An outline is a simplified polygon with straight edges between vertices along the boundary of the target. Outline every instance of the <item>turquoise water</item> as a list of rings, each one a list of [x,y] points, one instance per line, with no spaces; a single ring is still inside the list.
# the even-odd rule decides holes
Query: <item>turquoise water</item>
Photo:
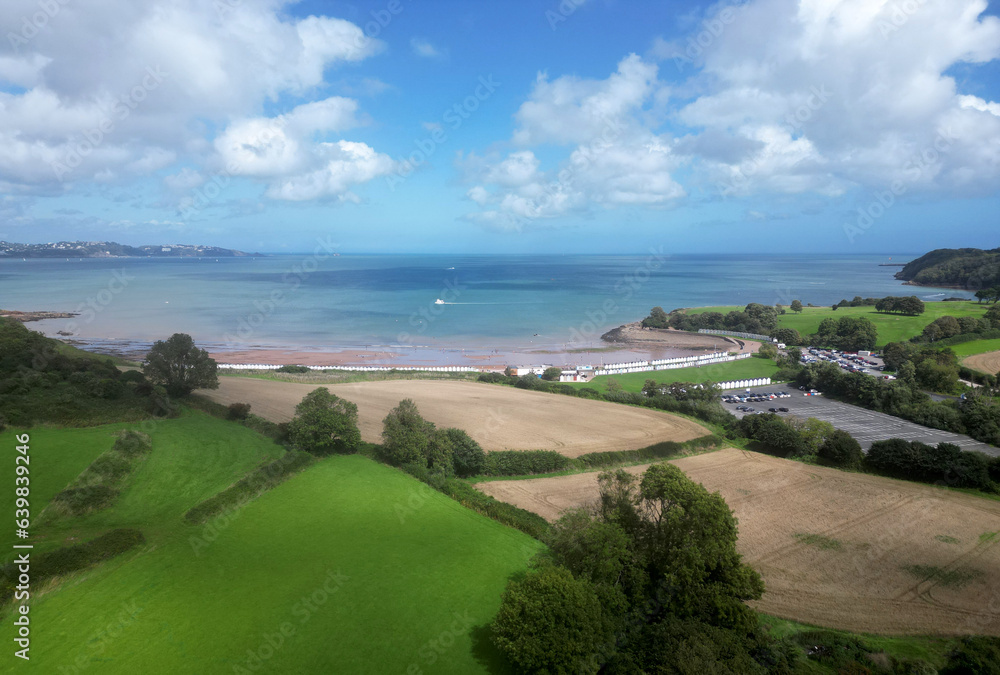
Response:
[[[81,312],[75,319],[43,321],[30,325],[51,335],[61,330],[82,338],[153,340],[184,331],[202,342],[241,347],[407,345],[458,346],[488,348],[526,344],[561,346],[591,343],[612,327],[644,317],[652,306],[679,307],[755,302],[788,304],[794,299],[821,305],[860,295],[916,294],[930,300],[961,293],[903,286],[891,277],[899,268],[877,266],[890,256],[671,256],[654,252],[635,256],[602,256],[348,255],[336,256],[283,255],[253,258],[167,259],[0,260],[0,308]],[[910,256],[893,254],[894,260],[910,260]]]

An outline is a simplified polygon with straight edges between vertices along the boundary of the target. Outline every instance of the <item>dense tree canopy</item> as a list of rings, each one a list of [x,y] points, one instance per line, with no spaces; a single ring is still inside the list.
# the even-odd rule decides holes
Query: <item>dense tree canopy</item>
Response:
[[[925,305],[920,299],[915,296],[902,297],[890,296],[880,299],[875,305],[876,312],[891,313],[895,313],[909,315],[918,315],[924,313],[925,309]]]
[[[384,457],[388,462],[397,466],[426,459],[432,426],[421,417],[415,403],[410,399],[404,399],[384,417],[382,438]]]
[[[875,347],[877,340],[877,328],[869,319],[862,317],[846,316],[838,319],[828,318],[821,322],[813,341],[818,344],[846,351],[870,350]]]
[[[324,387],[320,387],[306,395],[296,407],[296,415],[289,424],[288,431],[289,440],[299,449],[318,455],[326,455],[334,453],[343,454],[355,452],[361,440],[357,424],[358,415],[356,404],[338,397]]]
[[[218,388],[217,364],[205,350],[197,348],[189,334],[176,333],[165,341],[156,341],[148,353],[142,367],[143,373],[151,382],[164,386],[168,394],[177,397],[189,395],[194,389],[204,388],[213,389]]]
[[[757,629],[757,616],[744,602],[761,597],[764,587],[758,574],[743,563],[736,549],[737,524],[723,499],[690,480],[676,466],[665,464],[652,466],[639,478],[624,470],[602,473],[599,478],[599,503],[594,516],[584,510],[568,511],[546,535],[547,550],[537,571],[507,587],[494,627],[496,645],[526,672],[593,672],[605,665],[613,672],[662,672],[668,652],[672,663],[681,655],[699,653],[696,662],[741,664],[737,672],[765,672],[750,655],[767,650],[750,635]]]

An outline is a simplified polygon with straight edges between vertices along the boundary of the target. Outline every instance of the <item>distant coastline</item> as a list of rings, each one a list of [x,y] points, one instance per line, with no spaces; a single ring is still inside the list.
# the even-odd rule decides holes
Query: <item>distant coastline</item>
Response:
[[[174,258],[207,257],[233,257],[264,256],[259,253],[248,253],[238,250],[209,246],[182,244],[146,245],[135,247],[107,241],[93,242],[69,241],[39,244],[28,244],[0,241],[0,258],[125,258],[142,258],[157,257]]]

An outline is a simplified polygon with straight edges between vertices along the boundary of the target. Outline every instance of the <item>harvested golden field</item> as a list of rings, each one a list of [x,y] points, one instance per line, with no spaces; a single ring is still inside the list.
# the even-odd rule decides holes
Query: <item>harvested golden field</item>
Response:
[[[1000,351],[994,351],[966,357],[962,363],[970,368],[986,373],[995,374],[1000,373]]]
[[[907,482],[844,472],[732,449],[727,449],[672,461],[711,491],[720,492],[739,519],[739,548],[747,561],[762,574],[768,589],[756,608],[771,614],[821,626],[883,634],[1000,634],[1000,502]],[[478,487],[484,492],[552,519],[563,508],[585,504],[596,497],[596,472],[563,477],[482,483]]]
[[[404,398],[413,399],[423,417],[441,427],[455,427],[463,429],[487,450],[514,450],[547,449],[572,457],[591,452],[641,448],[663,441],[685,441],[708,434],[708,430],[687,419],[661,412],[597,401],[471,382],[395,380],[328,385],[329,391],[358,405],[360,431],[364,440],[379,443],[384,416]],[[246,402],[251,404],[253,413],[277,422],[291,420],[295,406],[315,385],[236,377],[221,377],[219,389],[198,392],[220,403]]]

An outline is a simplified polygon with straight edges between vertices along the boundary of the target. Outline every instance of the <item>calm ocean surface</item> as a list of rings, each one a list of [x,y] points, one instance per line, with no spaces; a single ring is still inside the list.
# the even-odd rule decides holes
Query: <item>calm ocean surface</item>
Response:
[[[397,344],[488,348],[513,345],[549,346],[597,340],[604,331],[645,316],[654,304],[666,308],[757,302],[789,304],[794,298],[820,305],[855,296],[916,295],[928,300],[966,293],[907,287],[892,278],[897,267],[878,267],[890,256],[676,256],[649,254],[636,256],[345,255],[320,259],[306,255],[280,255],[254,258],[166,259],[0,260],[0,307],[7,309],[74,311],[82,313],[75,320],[50,320],[29,325],[48,334],[64,329],[81,338],[159,340],[175,332],[187,332],[201,342],[242,347],[265,346],[281,347],[390,345]],[[911,255],[893,255],[894,260],[910,261]]]

